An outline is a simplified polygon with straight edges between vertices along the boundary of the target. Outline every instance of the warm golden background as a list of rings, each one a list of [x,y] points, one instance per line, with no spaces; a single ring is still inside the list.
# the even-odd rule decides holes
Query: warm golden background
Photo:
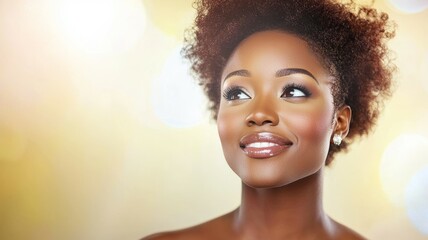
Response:
[[[0,239],[11,240],[32,239],[91,240],[136,239],[152,232],[189,226],[231,210],[239,204],[240,182],[224,162],[215,126],[204,109],[206,103],[200,91],[188,75],[188,67],[179,54],[184,29],[191,24],[194,13],[189,0],[0,0]],[[376,2],[376,7],[389,13],[398,25],[397,37],[391,43],[398,66],[396,94],[387,104],[375,134],[354,145],[348,155],[340,155],[326,175],[325,207],[333,217],[372,239],[428,239],[428,0],[385,0]]]

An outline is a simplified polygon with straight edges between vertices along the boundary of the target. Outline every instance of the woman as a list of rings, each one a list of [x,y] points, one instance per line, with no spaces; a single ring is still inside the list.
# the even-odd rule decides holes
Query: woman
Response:
[[[242,180],[242,195],[241,204],[236,210],[208,222],[187,229],[153,235],[143,239],[350,239],[364,239],[361,235],[333,220],[324,212],[322,204],[323,168],[331,163],[335,154],[346,149],[355,138],[367,134],[373,126],[378,116],[381,103],[390,93],[391,78],[393,66],[388,62],[385,41],[393,37],[394,32],[388,25],[388,16],[370,8],[358,8],[353,2],[343,4],[328,0],[265,0],[261,1],[239,0],[201,0],[196,3],[198,13],[192,33],[187,39],[184,54],[193,63],[192,67],[211,102],[211,109],[216,120],[225,158],[231,168]]]

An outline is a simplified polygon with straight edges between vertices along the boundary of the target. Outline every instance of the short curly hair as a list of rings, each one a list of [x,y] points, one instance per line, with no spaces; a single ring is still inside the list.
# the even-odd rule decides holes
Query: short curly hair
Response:
[[[336,79],[332,89],[334,104],[336,108],[346,104],[350,106],[353,112],[348,136],[339,147],[331,143],[326,165],[331,162],[335,153],[346,150],[351,142],[358,136],[367,135],[375,124],[384,100],[391,95],[392,75],[395,69],[390,57],[386,42],[395,36],[395,25],[389,21],[388,15],[367,6],[359,6],[352,0],[346,3],[341,3],[330,0],[198,0],[193,4],[197,11],[195,25],[186,31],[185,44],[182,50],[183,55],[191,62],[192,68],[210,101],[210,108],[216,120],[221,95],[220,90],[220,79],[224,66],[233,51],[242,40],[254,33],[267,30],[280,30],[294,34],[305,40],[324,65]]]

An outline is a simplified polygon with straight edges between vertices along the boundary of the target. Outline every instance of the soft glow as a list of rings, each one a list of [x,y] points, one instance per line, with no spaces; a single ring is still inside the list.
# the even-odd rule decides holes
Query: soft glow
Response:
[[[6,0],[0,2],[0,148],[0,239],[138,239],[150,233],[191,226],[236,208],[239,204],[240,180],[229,168],[224,160],[215,125],[208,117],[206,99],[200,88],[188,75],[188,66],[173,48],[182,43],[184,30],[190,26],[195,15],[191,0],[174,1],[170,0]],[[391,42],[393,57],[397,58],[396,90],[386,107],[374,136],[352,145],[349,153],[338,158],[326,175],[330,182],[325,195],[328,214],[370,239],[400,240],[405,239],[418,240],[425,239],[426,223],[426,172],[428,127],[428,71],[428,36],[423,28],[428,12],[404,15],[402,11],[386,7],[387,1],[376,1],[380,11],[386,11],[398,26],[396,38]],[[419,135],[403,135],[385,151],[382,173],[382,185],[375,179],[381,179],[375,165],[386,142],[411,130]],[[384,195],[383,188],[390,199],[398,199],[400,207],[393,205]],[[196,126],[200,120],[201,124],[194,128],[174,129],[170,127]],[[372,0],[356,0],[357,3],[370,4]]]
[[[390,3],[396,8],[406,13],[414,13],[421,12],[428,8],[428,0],[389,0]]]
[[[143,0],[145,4],[147,11],[148,16],[150,17],[151,23],[168,36],[174,37],[181,42],[183,38],[184,29],[188,28],[192,24],[195,14],[195,10],[191,7],[194,0],[182,0],[178,1],[164,0]]]
[[[135,0],[122,1],[116,0],[68,0],[61,2],[58,13],[58,29],[63,32],[63,35],[66,42],[75,48],[74,50],[81,50],[91,53],[114,53],[126,51],[136,44],[144,30],[146,22],[145,12],[141,1]]]
[[[22,130],[15,126],[10,124],[0,123],[0,161],[12,161],[21,159],[25,151],[27,144],[27,140]]]
[[[159,77],[154,80],[154,89],[152,97],[154,110],[156,114],[163,123],[172,127],[190,127],[199,123],[202,119],[205,113],[206,101],[201,89],[190,75],[189,70],[189,64],[180,56],[180,49],[176,49],[167,59]]]
[[[428,139],[424,136],[413,134],[403,134],[390,143],[383,155],[381,164],[380,175],[383,188],[389,199],[398,206],[404,206],[404,190],[411,177],[422,167],[428,164]]]
[[[421,83],[425,90],[426,91],[428,92],[428,77],[426,76],[426,72],[428,68],[428,53],[426,53],[421,64],[420,70],[421,82]]]
[[[428,236],[428,164],[424,168],[417,172],[411,179],[407,187],[405,192],[405,196],[407,212],[409,218],[413,224],[419,231]]]

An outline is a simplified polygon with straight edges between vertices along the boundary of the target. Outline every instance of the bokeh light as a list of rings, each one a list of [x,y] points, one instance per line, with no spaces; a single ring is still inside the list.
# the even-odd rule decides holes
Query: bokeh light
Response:
[[[58,30],[63,33],[64,40],[74,47],[74,50],[82,50],[89,53],[101,54],[110,53],[118,53],[126,51],[136,44],[143,33],[146,23],[146,19],[144,7],[141,1],[135,0],[120,1],[114,0],[69,0],[60,2],[56,18]]]
[[[428,162],[426,166],[414,174],[407,186],[405,191],[405,195],[406,207],[408,216],[415,227],[422,233],[428,236]]]
[[[163,123],[171,127],[189,127],[194,126],[201,122],[206,113],[205,109],[207,103],[200,87],[190,74],[190,66],[188,62],[184,60],[180,53],[180,49],[175,49],[165,62],[159,77],[154,79],[152,99],[153,103],[153,107],[156,114]]]
[[[393,203],[397,206],[404,206],[404,192],[407,184],[416,172],[428,163],[428,138],[421,135],[413,134],[403,134],[391,142],[383,154],[380,169],[380,175],[383,188],[389,199]]]
[[[414,13],[421,12],[428,8],[428,0],[389,0],[390,3],[397,9],[406,13]]]
[[[239,204],[240,180],[226,164],[214,121],[210,121],[206,98],[189,72],[189,65],[179,54],[185,29],[191,26],[195,13],[191,0],[18,0],[0,2],[0,153],[0,239],[137,239],[154,232],[190,226],[236,208]],[[405,240],[426,240],[427,175],[428,101],[428,37],[427,32],[428,10],[423,10],[425,1],[387,1],[375,1],[374,7],[385,12],[398,24],[397,35],[390,45],[397,65],[396,90],[386,107],[374,135],[355,143],[347,154],[340,154],[328,173],[325,197],[329,215],[370,239]],[[355,0],[365,5],[371,5],[372,0]]]

